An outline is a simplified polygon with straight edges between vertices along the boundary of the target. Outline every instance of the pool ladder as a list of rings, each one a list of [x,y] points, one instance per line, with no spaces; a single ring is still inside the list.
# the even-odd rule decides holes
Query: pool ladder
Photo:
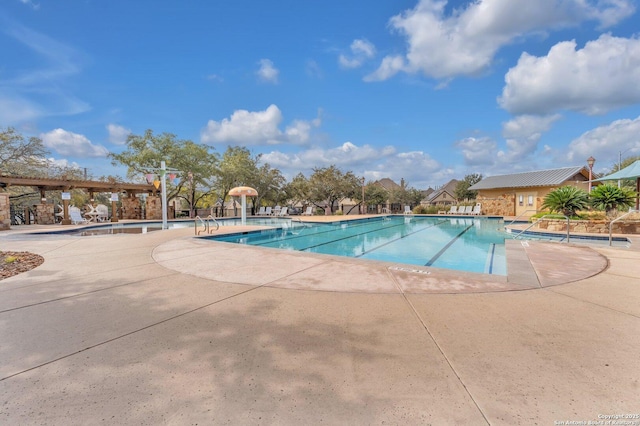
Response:
[[[513,238],[516,239],[524,233],[534,226],[539,222],[548,216],[561,216],[567,220],[567,228],[566,243],[570,243],[570,218],[564,215],[554,214],[546,214],[536,220],[523,230],[516,234]],[[511,222],[512,224],[515,220]]]
[[[206,219],[202,219],[200,216],[196,216],[194,220],[194,227],[195,235],[200,235],[200,233],[205,232],[208,234],[210,234],[219,229],[219,224],[216,220],[212,215],[208,215]],[[198,227],[199,224],[201,224],[203,229],[199,230]]]

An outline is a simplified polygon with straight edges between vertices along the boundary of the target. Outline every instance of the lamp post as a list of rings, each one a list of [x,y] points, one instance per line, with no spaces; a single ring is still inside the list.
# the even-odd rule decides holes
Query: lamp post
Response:
[[[362,177],[362,213],[365,214],[366,214],[365,197],[365,177]]]
[[[593,174],[592,169],[593,171],[593,166],[596,160],[591,156],[587,159],[587,163],[589,167],[589,179],[588,192],[590,193],[592,189],[592,178]]]

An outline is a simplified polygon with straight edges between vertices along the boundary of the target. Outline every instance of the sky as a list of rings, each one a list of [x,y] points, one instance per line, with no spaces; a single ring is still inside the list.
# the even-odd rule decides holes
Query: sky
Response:
[[[106,154],[123,152],[128,134],[142,135],[147,129],[210,145],[221,155],[229,146],[243,146],[290,179],[300,172],[309,177],[313,169],[333,165],[372,181],[387,177],[418,189],[435,188],[475,172],[487,176],[583,165],[591,155],[596,159],[594,172],[607,172],[622,158],[640,154],[640,15],[638,0],[404,0],[364,2],[360,0],[276,0],[192,1],[166,0],[0,0],[0,128],[13,127],[25,136],[41,137],[55,163],[87,169],[92,176],[126,175],[126,168],[112,165]]]

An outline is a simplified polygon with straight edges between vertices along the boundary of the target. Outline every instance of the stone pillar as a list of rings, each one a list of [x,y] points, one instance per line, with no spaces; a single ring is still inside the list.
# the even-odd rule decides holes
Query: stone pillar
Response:
[[[140,199],[132,195],[122,198],[122,207],[123,211],[122,216],[123,219],[141,219],[142,217],[141,210],[142,212],[141,206]]]
[[[43,203],[35,205],[35,216],[36,214],[35,220],[37,224],[47,225],[51,224],[55,224],[55,209],[53,204],[48,204]]]
[[[162,206],[161,197],[156,195],[149,195],[146,199],[146,219],[157,220],[162,220]]]
[[[10,229],[11,220],[10,213],[10,207],[9,194],[5,192],[0,192],[0,231],[6,230]]]

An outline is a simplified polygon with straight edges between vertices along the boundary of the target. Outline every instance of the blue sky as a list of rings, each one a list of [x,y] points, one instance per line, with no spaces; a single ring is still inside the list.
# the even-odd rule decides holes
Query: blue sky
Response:
[[[13,126],[26,136],[40,136],[52,153],[52,161],[89,169],[93,175],[124,174],[126,170],[112,167],[105,153],[122,151],[127,133],[142,134],[146,129],[212,145],[220,154],[230,145],[244,145],[289,177],[333,164],[369,179],[389,177],[423,190],[472,173],[491,175],[585,164],[587,157],[596,157],[595,171],[606,171],[620,158],[640,154],[640,18],[637,0],[498,0],[454,1],[252,0],[182,2],[175,0],[1,0],[0,15],[0,127]]]

